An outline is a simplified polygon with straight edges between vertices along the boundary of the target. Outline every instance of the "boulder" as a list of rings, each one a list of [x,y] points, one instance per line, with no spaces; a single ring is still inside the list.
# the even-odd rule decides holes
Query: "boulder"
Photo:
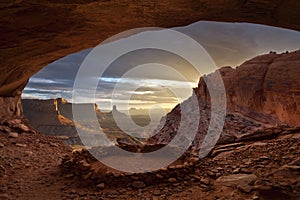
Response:
[[[9,134],[8,132],[8,136],[11,138],[17,138],[18,137],[18,133],[14,132],[10,132]]]
[[[132,187],[137,188],[143,188],[147,185],[143,182],[141,181],[135,181],[132,183]]]
[[[248,193],[253,189],[253,186],[250,184],[253,184],[257,178],[257,176],[253,174],[232,174],[234,175],[223,176],[219,177],[216,181],[226,186],[232,186],[236,187],[243,192]]]

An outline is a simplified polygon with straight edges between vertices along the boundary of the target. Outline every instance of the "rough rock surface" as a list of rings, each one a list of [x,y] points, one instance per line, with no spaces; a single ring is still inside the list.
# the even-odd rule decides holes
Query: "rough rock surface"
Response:
[[[300,51],[296,51],[290,53],[276,54],[272,53],[256,57],[247,61],[235,69],[228,67],[224,67],[209,75],[200,78],[198,86],[194,91],[194,95],[198,98],[199,110],[191,108],[189,115],[185,117],[181,117],[181,113],[180,106],[189,107],[196,106],[191,97],[181,104],[176,106],[166,117],[165,123],[160,125],[157,129],[154,136],[147,141],[151,144],[158,143],[167,143],[171,141],[178,131],[181,121],[185,128],[189,129],[192,123],[197,123],[199,122],[186,119],[194,115],[200,115],[199,125],[194,145],[199,148],[203,141],[210,123],[211,113],[211,98],[205,82],[213,78],[215,73],[219,72],[223,79],[226,92],[227,104],[227,108],[224,127],[218,143],[229,143],[235,141],[276,136],[284,126],[300,126],[300,84],[299,80],[300,74]],[[219,120],[223,120],[223,116],[218,116]],[[209,142],[213,145],[213,137]]]
[[[92,0],[86,1],[78,0],[74,1],[64,0],[43,0],[17,1],[5,0],[0,2],[0,44],[1,48],[0,53],[1,70],[0,81],[0,96],[15,96],[20,94],[20,92],[25,85],[29,77],[43,67],[57,59],[72,53],[95,46],[108,37],[125,30],[133,28],[154,26],[155,27],[172,27],[186,25],[201,20],[228,21],[261,23],[281,27],[286,27],[300,31],[300,25],[299,18],[300,8],[298,0],[280,1],[282,0],[266,0],[262,1],[250,0],[221,0],[211,1],[207,0],[193,1],[168,0],[164,1],[130,1],[126,0],[118,1],[108,1]]]
[[[113,199],[168,199],[172,200],[181,199],[185,200],[198,199],[300,199],[300,182],[299,178],[300,128],[286,128],[278,137],[260,141],[246,141],[224,145],[218,145],[213,149],[220,152],[199,160],[192,154],[186,154],[183,161],[157,171],[139,174],[125,173],[110,169],[97,161],[87,151],[75,152],[71,153],[71,149],[59,139],[38,133],[31,128],[24,118],[0,120],[0,199]],[[218,180],[231,176],[238,177],[238,181],[222,183]],[[18,137],[9,137],[12,132],[18,133]],[[154,146],[148,146],[146,151],[151,151]],[[242,180],[240,174],[245,174],[246,179]],[[129,164],[125,159],[121,165]]]
[[[23,111],[21,103],[21,96],[19,95],[11,97],[0,97],[0,117],[5,117],[10,118],[8,117],[14,116],[19,117],[23,115]]]
[[[297,52],[278,54],[269,54],[256,57],[244,63],[236,69],[224,68],[219,71],[223,77],[227,95],[227,109],[232,112],[238,112],[245,116],[257,119],[256,114],[262,114],[273,118],[279,123],[285,123],[291,125],[300,125],[300,83],[299,79],[300,75],[300,51],[295,51]],[[201,92],[203,85],[199,85],[200,97],[204,95]]]
[[[300,152],[299,146],[300,128],[296,128],[292,131],[287,131],[276,138],[260,141],[251,141],[229,144],[231,145],[217,145],[214,150],[224,150],[221,153],[201,159],[197,159],[190,154],[183,158],[186,162],[172,165],[157,171],[139,174],[125,173],[119,172],[106,167],[96,160],[86,151],[76,152],[71,156],[67,156],[63,159],[61,167],[63,171],[67,173],[66,177],[71,180],[82,188],[89,188],[89,192],[86,196],[92,199],[100,196],[105,199],[115,198],[120,199],[124,198],[137,199],[169,199],[237,199],[296,199],[300,197],[299,172],[299,168],[300,164],[298,156]],[[63,196],[68,198],[81,196],[81,192],[77,191],[63,193]]]

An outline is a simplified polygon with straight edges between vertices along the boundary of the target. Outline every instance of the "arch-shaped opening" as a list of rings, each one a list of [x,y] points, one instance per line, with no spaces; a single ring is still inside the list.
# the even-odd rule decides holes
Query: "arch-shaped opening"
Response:
[[[252,1],[226,1],[218,0],[213,2],[205,0],[194,2],[166,1],[153,4],[150,2],[141,3],[133,2],[111,2],[101,1],[77,2],[67,3],[63,1],[56,1],[46,0],[39,4],[26,4],[23,2],[17,2],[1,5],[2,10],[1,15],[1,36],[3,37],[1,53],[4,65],[1,66],[1,71],[6,72],[1,75],[0,90],[0,96],[16,96],[20,94],[30,76],[32,75],[48,64],[62,57],[96,45],[103,40],[115,34],[128,29],[138,27],[174,27],[189,24],[201,20],[208,20],[236,22],[248,22],[271,25],[279,27],[284,27],[296,30],[300,30],[299,19],[299,1],[295,0],[285,1],[281,1],[277,0],[260,2]]]
[[[92,108],[96,102],[96,107],[98,120],[103,122],[102,124],[108,134],[117,136],[111,140],[124,139],[124,133],[116,127],[111,125],[112,121],[110,118],[112,107],[112,93],[116,83],[121,80],[124,73],[139,65],[147,63],[156,63],[165,64],[174,67],[181,73],[186,75],[193,84],[190,88],[183,88],[184,93],[181,99],[186,100],[191,94],[191,87],[196,87],[201,74],[198,74],[189,69],[190,67],[188,63],[172,54],[161,51],[149,49],[137,51],[120,58],[111,65],[101,79],[105,84],[99,85],[97,97],[99,101],[93,102],[88,99],[82,99],[81,102],[72,102],[72,95],[73,85],[78,70],[84,60],[91,51],[91,48],[77,53],[69,55],[50,64],[32,77],[23,92],[23,103],[25,116],[29,119],[32,125],[40,131],[47,134],[60,136],[71,144],[81,145],[80,140],[75,129],[72,111],[72,103],[80,103],[91,104]],[[240,65],[245,61],[259,55],[275,52],[281,53],[285,52],[298,50],[300,42],[300,35],[297,31],[269,26],[246,23],[226,23],[218,22],[200,21],[187,26],[174,28],[174,29],[190,36],[206,49],[215,62],[218,67],[229,66],[233,68]],[[118,105],[114,112],[131,116],[137,125],[147,126],[151,120],[148,113],[148,109],[156,103],[163,105],[167,109],[163,112],[158,110],[154,110],[158,115],[151,119],[157,122],[150,129],[136,130],[132,127],[128,127],[127,131],[130,130],[139,139],[150,135],[159,124],[161,117],[175,107],[178,102],[169,91],[161,91],[171,86],[173,90],[180,86],[172,72],[164,71],[163,66],[154,66],[157,64],[148,64],[149,70],[145,69],[142,73],[136,72],[140,77],[135,77],[123,78],[123,88],[118,99],[115,99]],[[121,102],[126,100],[119,98],[126,93],[132,94],[130,108],[126,107]],[[138,141],[125,137],[128,143]],[[131,39],[130,38],[120,39],[120,41],[125,41]],[[196,54],[199,52],[191,52],[191,54]],[[135,85],[133,90],[129,87]],[[144,135],[138,134],[142,131]],[[42,99],[42,102],[36,99]],[[33,98],[37,100],[29,100]]]
[[[20,96],[30,77],[53,61],[73,53],[93,47],[106,38],[122,31],[132,28],[145,26],[174,27],[185,25],[201,20],[207,20],[227,22],[246,22],[270,25],[300,31],[300,0],[267,0],[263,1],[245,0],[218,0],[182,1],[176,0],[156,1],[101,1],[97,0],[85,1],[77,0],[73,1],[63,0],[33,0],[31,1],[5,1],[0,3],[0,32],[1,40],[0,59],[1,63],[0,86],[0,106],[1,132],[9,132],[8,136],[0,135],[5,139],[0,141],[0,151],[4,153],[1,157],[0,170],[1,198],[37,198],[41,199],[46,197],[58,199],[63,197],[67,199],[77,198],[116,197],[116,193],[112,194],[106,191],[107,187],[114,188],[126,183],[128,190],[121,189],[117,191],[123,196],[150,198],[155,195],[169,196],[179,184],[179,191],[185,190],[172,198],[180,198],[191,194],[184,191],[190,187],[196,191],[193,195],[197,198],[204,195],[211,199],[222,197],[227,198],[260,198],[264,199],[281,198],[290,199],[297,198],[299,183],[292,179],[299,176],[294,173],[299,167],[298,154],[299,138],[297,134],[290,137],[284,136],[283,140],[273,140],[270,144],[266,142],[250,143],[237,143],[232,146],[221,146],[213,152],[211,156],[217,156],[220,152],[229,151],[214,159],[208,158],[209,163],[216,163],[207,167],[193,158],[189,161],[197,164],[187,165],[177,169],[173,167],[168,169],[177,174],[176,178],[172,177],[175,173],[169,173],[164,169],[158,173],[141,175],[126,174],[122,179],[116,174],[103,175],[102,173],[92,174],[93,159],[86,154],[77,155],[74,159],[64,159],[62,166],[67,171],[65,176],[56,171],[64,153],[70,155],[70,151],[59,140],[42,135],[24,134],[18,140],[18,134],[10,131],[28,132],[32,131],[20,120],[15,118],[22,116],[22,110]],[[272,114],[277,112],[283,117],[289,117],[299,123],[300,119],[297,114],[299,106],[299,86],[297,81],[284,81],[280,78],[279,84],[271,82],[264,86],[264,90],[257,90],[257,95],[271,91],[282,92],[284,96],[274,96],[273,100],[281,102],[282,106],[278,107],[268,103],[267,113]],[[277,66],[283,67],[282,63],[287,63],[292,69],[283,72],[279,70],[268,70],[261,76],[266,80],[271,77],[289,77],[293,80],[299,80],[299,51],[286,54],[271,54],[260,58],[272,63],[268,58],[274,58]],[[96,185],[100,191],[86,193],[73,186],[74,182],[73,177],[80,174],[81,183]],[[166,179],[163,185],[153,186],[156,190],[138,189],[146,186],[153,177],[162,180]],[[268,174],[269,179],[266,186],[264,181],[255,181],[257,174],[260,179],[264,171],[270,172],[273,168],[281,168],[274,173]],[[231,188],[223,190],[225,185],[233,179],[243,183],[239,185],[233,184]],[[267,129],[266,136],[271,133],[277,134],[281,128]],[[223,69],[222,74],[227,75],[233,71],[228,67]],[[285,129],[284,133],[298,132],[297,128]],[[199,83],[200,92],[205,90],[202,79]],[[233,122],[237,120],[234,115],[229,115],[229,121]],[[172,189],[162,190],[164,185],[171,185]],[[196,175],[190,173],[194,168],[199,169]],[[291,113],[285,114],[281,109],[289,109]],[[254,123],[251,117],[243,122]],[[261,189],[262,194],[256,193],[253,189]],[[198,184],[205,192],[195,186],[194,182]],[[271,100],[265,97],[258,102]],[[226,178],[229,172],[235,175]],[[237,79],[231,79],[239,82],[238,75],[242,74],[236,74]],[[288,99],[285,94],[293,94]],[[238,111],[243,110],[239,107],[234,107]],[[267,188],[276,188],[275,192]],[[221,187],[212,188],[216,184]],[[55,104],[54,109],[60,109]],[[187,180],[182,185],[181,180]],[[215,181],[218,176],[223,177]],[[61,195],[60,190],[66,193]],[[153,138],[154,143],[158,138]],[[240,99],[246,103],[246,99]],[[239,99],[236,95],[234,100]],[[241,90],[250,89],[246,87]],[[223,164],[229,162],[228,166]],[[60,102],[65,103],[61,98]],[[248,63],[253,64],[253,60]]]

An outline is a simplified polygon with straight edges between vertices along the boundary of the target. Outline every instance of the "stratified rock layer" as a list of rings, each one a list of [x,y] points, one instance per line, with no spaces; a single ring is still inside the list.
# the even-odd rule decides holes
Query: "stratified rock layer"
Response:
[[[230,142],[267,137],[272,137],[278,134],[283,127],[288,126],[300,126],[300,83],[299,79],[300,75],[300,51],[294,51],[296,52],[279,54],[272,53],[259,56],[247,61],[235,69],[228,67],[224,67],[209,75],[200,78],[198,86],[194,91],[198,99],[199,107],[199,111],[192,109],[190,115],[200,114],[199,128],[194,143],[197,148],[201,146],[207,131],[210,124],[211,112],[211,97],[208,89],[206,85],[206,81],[213,78],[215,73],[220,73],[223,79],[226,92],[227,108],[224,127],[218,143],[230,143]],[[178,104],[166,117],[166,123],[161,125],[156,131],[154,136],[148,140],[148,143],[169,143],[174,137],[178,131],[181,121],[185,119],[181,115],[180,107]],[[191,98],[180,104],[185,107],[194,106]],[[209,143],[214,145],[214,138],[210,138]],[[184,126],[190,126],[189,123]],[[221,115],[218,119],[222,119]]]
[[[224,68],[220,70],[222,76],[224,80],[225,87],[227,94],[227,109],[232,112],[238,112],[248,117],[252,117],[259,121],[259,117],[255,117],[255,115],[262,114],[277,121],[277,123],[285,123],[291,125],[300,125],[300,83],[299,79],[300,75],[300,50],[292,53],[276,54],[269,54],[256,57],[244,63],[236,69]],[[200,92],[200,96],[202,96],[201,91],[202,85],[199,85]]]
[[[67,143],[73,145],[82,145],[82,138],[91,138],[92,141],[95,141],[95,136],[100,141],[104,141],[104,139],[99,128],[99,124],[106,135],[115,143],[126,143],[130,144],[135,143],[141,143],[138,139],[126,134],[119,128],[114,119],[116,115],[123,121],[127,121],[129,120],[127,115],[120,112],[116,108],[111,112],[102,112],[98,109],[96,104],[91,103],[73,104],[61,98],[42,100],[34,99],[23,99],[22,102],[25,116],[33,127],[37,130],[47,135],[57,136],[63,139]],[[73,116],[74,112],[74,106],[77,110],[76,121]],[[82,116],[78,116],[78,113],[82,114]],[[95,113],[97,114],[95,116],[91,115]],[[77,132],[79,128],[80,132]]]

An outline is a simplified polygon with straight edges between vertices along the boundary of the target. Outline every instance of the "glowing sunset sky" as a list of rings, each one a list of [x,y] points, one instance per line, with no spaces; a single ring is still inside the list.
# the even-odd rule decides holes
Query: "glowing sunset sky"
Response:
[[[195,73],[189,63],[175,55],[171,53],[148,49],[135,52],[127,55],[116,60],[99,80],[99,84],[96,95],[97,99],[97,103],[101,109],[111,109],[112,105],[112,92],[117,82],[120,86],[118,91],[114,95],[114,102],[118,102],[122,109],[128,109],[125,105],[127,102],[124,98],[125,94],[132,94],[130,107],[141,108],[148,108],[157,104],[165,108],[171,108],[179,102],[185,99],[191,95],[192,87],[197,87],[197,82],[201,74]],[[227,23],[201,21],[187,26],[174,29],[190,36],[203,46],[213,59],[217,66],[230,66],[235,67],[239,65],[244,61],[258,55],[268,53],[271,51],[282,52],[300,49],[300,33],[296,31],[268,26],[245,23]],[[23,98],[31,98],[46,99],[62,97],[72,102],[72,89],[77,72],[82,62],[91,50],[89,49],[77,53],[69,55],[50,64],[35,75],[30,80],[22,95]],[[121,78],[122,74],[128,70],[130,66],[136,66],[149,63],[152,63],[147,65],[147,69],[136,73],[137,76],[130,76],[125,78]],[[175,74],[155,63],[159,63],[177,68],[180,72],[185,74],[187,78],[185,79],[178,78]],[[80,102],[90,102],[90,99],[84,98],[84,92]],[[178,98],[174,96],[174,91],[180,94]],[[189,52],[196,56],[198,52]]]

